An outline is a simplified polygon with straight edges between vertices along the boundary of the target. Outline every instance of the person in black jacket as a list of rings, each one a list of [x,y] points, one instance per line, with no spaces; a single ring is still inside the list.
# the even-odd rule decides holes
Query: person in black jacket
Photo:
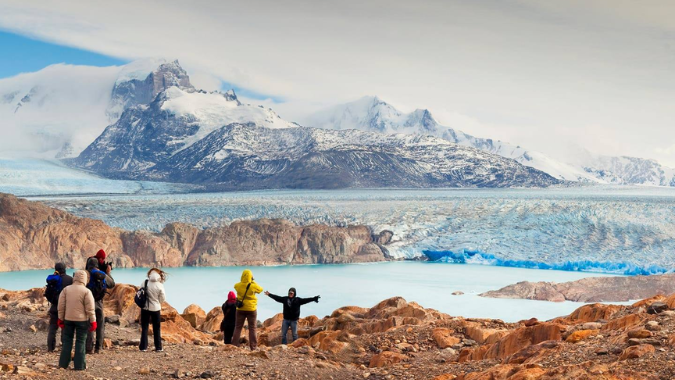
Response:
[[[290,326],[292,333],[292,342],[298,338],[297,331],[297,323],[300,316],[300,306],[313,301],[318,303],[320,296],[316,296],[311,298],[301,298],[296,296],[296,288],[291,287],[288,292],[288,296],[284,297],[278,296],[266,291],[265,294],[276,301],[283,304],[283,312],[282,335],[282,344],[287,344],[287,333]]]
[[[224,335],[224,344],[231,344],[236,322],[236,294],[231,290],[228,295],[228,300],[222,305],[223,317],[220,328]]]
[[[58,329],[58,297],[55,302],[51,303],[49,311],[49,327],[48,331],[47,340],[48,351],[51,352],[55,351],[56,345],[56,333]],[[61,289],[65,288],[73,283],[73,278],[66,274],[66,266],[63,262],[59,262],[55,264],[55,273],[61,276],[62,285]]]

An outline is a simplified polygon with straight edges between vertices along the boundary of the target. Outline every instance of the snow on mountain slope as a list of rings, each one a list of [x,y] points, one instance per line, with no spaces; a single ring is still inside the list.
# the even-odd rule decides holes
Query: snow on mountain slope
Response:
[[[208,184],[217,189],[312,188],[373,187],[476,187],[549,186],[560,182],[544,173],[524,166],[515,161],[469,147],[463,147],[442,139],[425,135],[387,134],[350,130],[335,131],[301,127],[282,119],[272,110],[240,103],[233,92],[215,93],[170,87],[158,95],[152,103],[128,108],[116,123],[112,124],[76,159],[68,162],[111,178],[139,179]]]
[[[391,134],[396,133],[433,135],[461,145],[473,147],[505,157],[514,159],[524,165],[541,170],[556,178],[571,181],[578,181],[603,182],[583,170],[553,159],[541,153],[527,150],[511,144],[489,139],[477,138],[445,126],[438,124],[429,111],[418,109],[408,113],[401,112],[389,104],[376,97],[366,96],[356,101],[336,106],[317,113],[308,117],[306,124],[313,127],[328,129],[353,129]]]
[[[171,62],[159,59],[138,60],[124,66],[98,67],[58,64],[49,66],[37,72],[22,74],[10,78],[0,79],[0,116],[3,138],[0,142],[0,150],[8,154],[12,152],[22,156],[31,153],[35,156],[57,158],[76,156],[97,138],[107,125],[115,122],[126,108],[140,104],[147,104],[160,92],[171,86],[177,86],[185,90],[194,90],[185,71],[181,68],[177,61]]]
[[[174,140],[171,144],[181,144],[181,150],[200,140],[217,128],[233,123],[246,123],[251,122],[269,128],[294,128],[298,125],[286,121],[280,117],[272,109],[240,103],[232,89],[225,94],[218,92],[207,93],[202,91],[188,92],[176,87],[171,87],[164,92],[165,99],[161,106],[162,111],[167,111],[177,117],[190,120],[187,125],[197,125],[198,129],[195,134]]]

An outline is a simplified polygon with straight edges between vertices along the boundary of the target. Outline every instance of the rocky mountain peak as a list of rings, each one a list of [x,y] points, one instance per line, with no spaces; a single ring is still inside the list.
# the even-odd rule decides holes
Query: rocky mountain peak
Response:
[[[110,121],[118,120],[125,109],[142,104],[149,104],[161,93],[171,87],[177,87],[188,92],[196,91],[190,80],[186,71],[182,68],[177,60],[161,63],[157,65],[157,61],[146,61],[129,64],[121,73],[112,90],[111,101],[107,113]]]

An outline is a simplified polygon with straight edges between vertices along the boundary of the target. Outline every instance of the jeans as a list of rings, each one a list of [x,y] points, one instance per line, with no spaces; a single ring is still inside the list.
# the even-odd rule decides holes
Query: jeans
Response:
[[[56,336],[58,329],[57,320],[58,322],[58,311],[56,305],[52,305],[49,311],[49,325],[47,339],[47,347],[49,352],[53,352],[56,347]],[[61,336],[63,339],[63,332]]]
[[[99,308],[99,302],[96,303],[95,311],[97,326],[95,333],[96,337],[95,342],[95,348],[94,345],[94,332],[88,332],[87,336],[86,345],[86,350],[91,353],[94,349],[97,353],[103,345],[104,336],[105,322],[102,303]]]
[[[236,314],[236,318],[235,327],[232,340],[232,344],[237,347],[239,346],[240,342],[241,333],[245,321],[248,320],[249,338],[249,345],[251,350],[255,350],[257,346],[256,328],[257,326],[257,311],[245,311],[237,310]]]
[[[160,311],[150,311],[143,309],[141,311],[141,322],[142,332],[139,349],[142,350],[146,350],[148,346],[148,336],[149,326],[150,320],[152,320],[153,330],[153,334],[155,350],[162,350],[161,330]]]
[[[62,332],[62,349],[59,361],[59,367],[64,368],[68,368],[71,360],[71,353],[73,346],[73,340],[74,334],[76,341],[75,345],[74,366],[74,370],[82,370],[86,369],[86,362],[85,357],[86,353],[85,348],[85,343],[90,323],[87,321],[78,322],[65,320],[64,322],[65,326]]]
[[[298,339],[297,329],[297,325],[298,321],[293,321],[285,319],[284,319],[282,323],[282,344],[287,344],[287,336],[288,330],[290,327],[292,334],[292,339],[291,343],[296,340]]]

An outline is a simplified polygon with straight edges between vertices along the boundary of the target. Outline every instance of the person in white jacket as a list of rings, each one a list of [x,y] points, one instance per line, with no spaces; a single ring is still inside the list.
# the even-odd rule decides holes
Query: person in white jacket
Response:
[[[139,347],[141,351],[147,351],[148,343],[148,336],[149,324],[152,320],[155,351],[159,352],[163,351],[162,345],[161,334],[160,316],[161,312],[161,305],[165,300],[165,292],[163,283],[166,281],[167,273],[157,268],[153,268],[148,271],[147,278],[140,287],[146,287],[147,302],[141,311],[141,319],[142,333]]]

